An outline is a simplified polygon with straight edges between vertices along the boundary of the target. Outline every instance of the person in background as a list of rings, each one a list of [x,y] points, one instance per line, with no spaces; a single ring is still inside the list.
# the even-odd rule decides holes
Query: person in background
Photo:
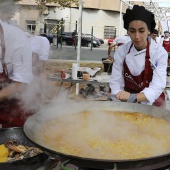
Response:
[[[168,53],[168,59],[170,59],[170,36],[169,31],[165,31],[164,34],[164,36],[161,40],[162,45],[164,48]],[[167,70],[168,73],[167,73],[169,77],[169,74],[170,70]]]
[[[164,38],[162,38],[162,45],[167,52],[170,52],[170,40],[169,31],[165,31],[164,34]]]
[[[45,63],[48,59],[50,47],[50,44],[47,38],[42,36],[31,36],[29,39],[31,43],[32,54],[32,58],[33,74],[35,76],[37,75],[38,77],[41,73],[42,74],[45,64]]]
[[[162,45],[167,52],[168,54],[168,59],[170,59],[170,36],[169,31],[164,31],[164,36],[161,40]],[[167,69],[167,76],[170,76],[170,69],[168,66]]]
[[[42,105],[43,89],[44,84],[43,80],[42,82],[45,63],[48,59],[49,55],[50,45],[49,41],[46,37],[40,36],[30,36],[29,34],[29,38],[28,38],[31,44],[32,54],[32,65],[33,75],[33,79],[30,84],[26,89],[25,87],[25,92],[22,96],[23,106],[25,110],[29,110],[32,112],[38,112]],[[27,96],[26,98],[24,97]]]
[[[157,39],[158,35],[158,31],[159,30],[155,29],[152,31],[151,32],[148,38],[149,38],[150,43],[152,39],[153,40],[155,40],[153,41],[158,42]]]
[[[134,103],[138,102],[142,104],[152,105],[165,107],[165,96],[164,91],[166,84],[166,78],[167,58],[168,56],[165,50],[160,44],[153,41],[150,44],[148,40],[148,35],[153,31],[156,25],[155,21],[154,14],[147,10],[143,6],[135,5],[134,4],[133,9],[127,9],[125,14],[123,16],[124,24],[124,28],[128,31],[131,41],[127,43],[120,46],[115,53],[114,57],[114,61],[112,69],[112,73],[110,81],[111,97],[115,98],[121,101]]]
[[[23,30],[25,34],[29,40],[31,44],[32,58],[32,62],[33,80],[28,84],[30,85],[25,86],[24,91],[24,93],[21,93],[20,96],[20,100],[22,100],[22,109],[27,111],[33,113],[37,112],[40,108],[42,103],[41,101],[43,88],[43,82],[41,81],[42,77],[43,69],[44,71],[45,61],[49,59],[48,58],[50,47],[50,43],[51,43],[49,39],[45,34],[41,34],[40,36],[33,35],[34,33],[31,34]],[[19,26],[12,22],[12,20],[11,20],[14,14],[14,12],[10,12],[8,13],[4,13],[2,17],[4,22],[10,25],[17,27],[22,30]],[[13,9],[17,9],[16,6],[16,4],[12,4]],[[8,3],[8,1],[10,2],[12,1],[13,3],[13,0],[7,0]]]
[[[20,95],[23,91],[24,87],[28,85],[32,80],[33,77],[32,72],[32,59],[31,46],[29,41],[25,34],[22,30],[15,26],[8,24],[7,21],[11,19],[14,14],[16,10],[15,3],[13,0],[0,0],[0,41],[1,39],[0,56],[1,60],[0,61],[0,126],[4,128],[9,127],[18,127],[22,126],[27,118],[33,114],[33,113],[23,109],[22,106],[22,102],[20,99]]]
[[[76,30],[74,30],[72,34],[72,46],[75,46],[76,40]]]
[[[130,41],[130,37],[127,35],[123,35],[125,36],[119,36],[115,38],[113,42],[108,48],[108,59],[112,60],[111,51],[117,46],[118,47]]]

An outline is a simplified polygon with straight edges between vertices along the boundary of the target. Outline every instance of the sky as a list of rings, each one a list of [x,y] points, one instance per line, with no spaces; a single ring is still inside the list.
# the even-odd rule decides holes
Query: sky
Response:
[[[170,7],[170,2],[168,3],[158,3],[160,7]]]

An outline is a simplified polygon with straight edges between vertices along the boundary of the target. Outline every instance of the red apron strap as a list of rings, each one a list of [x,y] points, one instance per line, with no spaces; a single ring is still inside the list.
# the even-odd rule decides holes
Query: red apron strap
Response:
[[[149,58],[150,60],[149,47],[149,42],[147,41],[146,55],[145,62],[145,72],[144,76],[143,83],[145,87],[148,87],[149,83],[148,75],[149,77],[150,75],[149,76],[150,70],[151,68]]]

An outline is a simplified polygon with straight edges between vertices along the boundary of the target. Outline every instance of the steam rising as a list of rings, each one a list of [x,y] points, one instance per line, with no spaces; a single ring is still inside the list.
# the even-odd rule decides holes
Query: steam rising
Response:
[[[19,6],[16,4],[14,0],[0,0],[0,18],[4,21],[8,21],[6,22],[10,21],[11,17],[12,19],[18,9]]]
[[[62,106],[49,109],[49,108],[42,111],[42,116],[41,114],[37,117],[39,121],[38,129],[36,135],[35,142],[53,150],[66,154],[79,156],[82,157],[102,159],[130,159],[145,158],[165,154],[170,152],[170,143],[169,145],[170,137],[170,124],[163,119],[159,119],[143,114],[134,113],[134,114],[109,111],[104,110],[99,107],[101,109],[95,108],[91,108],[92,105],[84,103],[86,106],[80,105],[75,105],[79,107],[74,108],[73,105],[62,105]]]

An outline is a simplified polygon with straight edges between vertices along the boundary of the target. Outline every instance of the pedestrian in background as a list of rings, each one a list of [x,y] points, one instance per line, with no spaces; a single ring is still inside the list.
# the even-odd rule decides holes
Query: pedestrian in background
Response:
[[[44,88],[44,84],[43,80],[42,82],[45,63],[48,60],[49,56],[50,45],[49,41],[46,37],[40,36],[31,36],[31,34],[28,38],[31,44],[32,56],[32,63],[33,79],[27,88],[25,88],[25,92],[22,96],[22,100],[24,104],[23,106],[27,111],[28,109],[31,110],[33,112],[38,112],[42,105],[43,92]],[[28,97],[25,97],[26,96]]]
[[[157,38],[158,36],[158,31],[159,30],[155,29],[152,31],[151,32],[148,38],[150,42],[153,40],[156,42],[158,42]]]
[[[169,31],[164,31],[164,36],[161,40],[161,43],[164,48],[168,53],[168,59],[170,59],[170,36]],[[169,70],[168,71],[169,73]]]
[[[118,36],[114,39],[112,44],[108,47],[108,59],[112,60],[113,56],[111,56],[111,51],[117,46],[118,47],[130,41],[131,40],[129,36],[127,35],[123,35],[125,36]]]
[[[75,46],[76,44],[76,30],[74,30],[72,34],[72,46]]]

